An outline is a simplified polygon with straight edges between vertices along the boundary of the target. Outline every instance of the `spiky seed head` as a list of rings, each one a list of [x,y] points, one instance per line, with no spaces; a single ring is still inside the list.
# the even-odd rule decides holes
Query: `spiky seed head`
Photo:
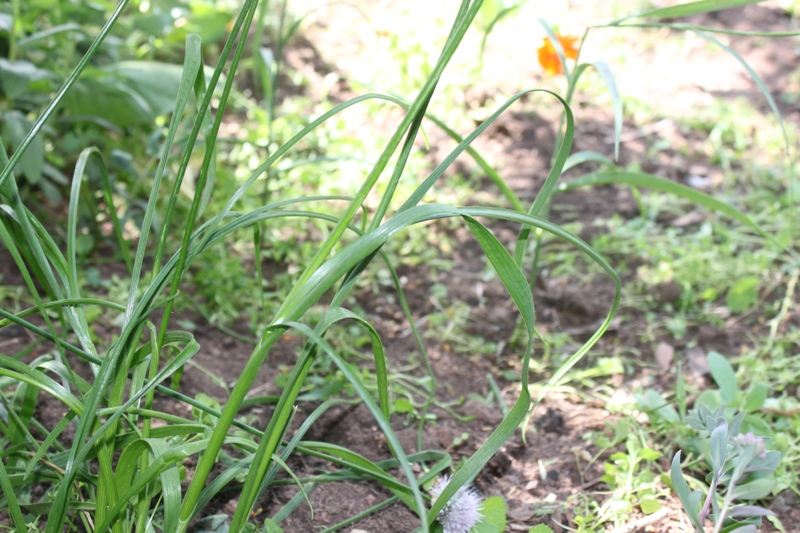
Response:
[[[460,488],[439,512],[437,519],[442,526],[444,533],[468,533],[481,519],[480,507],[483,499],[471,485],[467,485]],[[431,490],[434,500],[440,495],[452,478],[448,475],[444,475],[436,481]]]

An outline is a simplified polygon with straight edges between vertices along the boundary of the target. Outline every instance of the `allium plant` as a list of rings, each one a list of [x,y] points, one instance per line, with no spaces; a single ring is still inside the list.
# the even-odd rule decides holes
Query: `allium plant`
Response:
[[[437,516],[438,522],[442,525],[444,533],[468,533],[481,519],[480,509],[483,499],[471,485],[465,485],[460,487],[453,497],[446,503]],[[431,490],[434,500],[440,495],[452,478],[448,475],[443,475],[434,485]]]
[[[88,531],[186,533],[222,493],[238,501],[227,528],[236,533],[254,529],[251,512],[292,455],[305,453],[339,466],[341,474],[373,479],[416,513],[423,533],[438,519],[446,533],[463,533],[491,521],[490,505],[505,527],[504,503],[496,496],[482,503],[476,493],[465,486],[516,431],[535,403],[529,388],[529,365],[537,332],[531,281],[523,270],[531,236],[550,234],[572,245],[605,271],[614,282],[614,298],[600,327],[552,374],[548,385],[556,385],[609,328],[620,302],[621,279],[604,257],[577,236],[546,219],[552,195],[581,187],[614,183],[660,190],[729,216],[786,251],[787,247],[744,214],[711,196],[658,176],[621,170],[588,173],[562,184],[564,171],[591,160],[614,168],[604,154],[581,152],[570,155],[576,125],[570,105],[580,75],[592,65],[604,79],[614,102],[615,148],[618,152],[623,107],[611,71],[604,62],[566,64],[571,54],[545,24],[568,82],[565,97],[542,88],[518,92],[464,138],[427,112],[441,78],[483,1],[463,0],[454,4],[453,22],[438,59],[410,103],[384,94],[364,94],[337,105],[305,125],[298,124],[294,136],[270,153],[230,197],[214,184],[219,133],[255,15],[268,13],[266,0],[245,0],[207,78],[201,36],[187,35],[185,61],[169,124],[158,150],[160,162],[152,175],[124,302],[107,301],[79,282],[86,274],[75,250],[84,227],[80,216],[91,167],[108,183],[108,176],[97,148],[86,147],[73,172],[66,227],[51,235],[20,194],[15,169],[89,65],[131,0],[120,1],[78,65],[9,158],[0,148],[0,244],[9,252],[36,306],[15,313],[0,307],[0,327],[15,324],[54,348],[29,363],[27,351],[0,356],[0,403],[0,514],[19,531],[39,530],[52,533],[81,528]],[[457,219],[471,231],[520,313],[527,337],[520,363],[519,396],[489,437],[437,491],[428,510],[419,486],[451,464],[450,454],[435,450],[407,454],[392,427],[386,353],[376,328],[346,308],[350,293],[373,260],[382,259],[391,272],[400,301],[405,301],[395,268],[381,248],[410,227],[439,219]],[[220,411],[162,385],[202,350],[199,341],[173,320],[173,304],[184,293],[185,277],[200,255],[215,246],[227,246],[237,232],[279,229],[285,217],[328,221],[330,229],[275,312],[258,323],[260,336]],[[248,211],[242,201],[305,138],[337,114],[371,99],[398,105],[405,113],[368,172],[355,180],[349,203],[334,217],[317,212],[314,204],[343,197],[281,197]],[[565,113],[551,166],[531,205],[527,206],[470,144],[513,104],[534,91],[553,98]],[[732,505],[735,499],[752,499],[765,480],[760,475],[777,465],[777,453],[763,452],[755,438],[737,437],[741,418],[728,423],[721,414],[699,414],[696,422],[708,431],[712,450],[712,490],[701,512],[702,494],[692,493],[681,476],[679,458],[672,467],[676,488],[699,531],[712,509],[717,528],[736,517],[766,515],[766,509]],[[305,431],[338,399],[321,404],[290,439],[286,438],[300,393],[316,360],[327,359],[335,364],[356,391],[385,437],[393,458],[375,463],[341,446],[304,440]],[[471,155],[506,198],[511,208],[448,206],[423,201],[449,167],[464,151]],[[247,396],[281,336],[291,333],[307,339],[263,430],[241,422]],[[398,185],[427,118],[441,128],[459,144],[406,198]],[[325,337],[329,330],[353,319],[370,333],[377,395]],[[740,4],[741,0],[700,1],[635,14],[605,26],[620,28],[650,27],[657,19],[671,19]],[[167,395],[214,418],[213,424],[199,423],[155,410],[155,394]],[[108,347],[98,343],[85,309],[89,305],[104,307],[119,327]],[[188,214],[181,218],[176,207],[191,162],[202,158]],[[60,404],[67,414],[52,428],[35,419],[37,401],[44,396]],[[484,223],[491,220],[519,225],[513,255]],[[84,381],[75,365],[76,357],[92,367],[91,382]],[[778,117],[778,108],[760,78],[746,65]],[[416,477],[412,464],[437,461],[424,477]],[[186,459],[196,462],[187,488],[181,480]],[[238,453],[231,466],[219,460],[232,447]],[[426,359],[411,313],[406,309],[406,318]],[[378,190],[384,191],[375,210],[365,207]],[[127,246],[124,231],[115,231],[121,251]],[[265,86],[273,87],[277,69],[265,76]],[[308,312],[319,303],[325,308],[321,316]],[[269,519],[273,525],[286,515],[282,510]],[[114,204],[108,200],[109,217],[116,222]],[[721,505],[715,494],[722,486],[726,488]]]
[[[774,486],[774,481],[770,476],[780,462],[780,452],[767,450],[764,437],[755,436],[752,432],[740,433],[744,413],[740,413],[728,419],[725,413],[726,407],[722,406],[713,412],[702,403],[698,409],[689,412],[686,421],[689,426],[698,431],[709,447],[708,455],[711,471],[707,478],[709,489],[704,501],[700,490],[691,491],[681,471],[680,450],[674,457],[671,470],[671,478],[682,505],[697,533],[703,533],[706,519],[711,519],[714,524],[713,533],[736,531],[740,533],[756,532],[762,517],[772,515],[771,511],[757,505],[735,504],[735,501],[754,500],[767,496]]]

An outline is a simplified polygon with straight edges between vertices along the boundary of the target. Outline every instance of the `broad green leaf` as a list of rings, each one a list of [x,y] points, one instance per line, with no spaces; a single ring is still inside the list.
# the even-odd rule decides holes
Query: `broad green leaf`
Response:
[[[218,419],[204,411],[194,407],[191,410],[192,417],[200,423],[209,426],[213,427],[216,423]],[[195,400],[200,403],[216,410],[220,410],[221,406],[219,402],[202,392],[195,395]]]
[[[40,180],[45,162],[45,150],[43,136],[39,135],[32,139],[27,151],[21,157],[19,161],[19,169],[30,184],[35,184]],[[20,148],[33,125],[22,113],[16,110],[11,110],[2,114],[2,137],[7,140],[11,149],[15,154]]]
[[[278,526],[272,519],[268,518],[264,521],[264,526],[261,533],[283,533],[283,529]]]
[[[720,533],[730,533],[734,532],[741,533],[758,533],[758,528],[756,525],[748,523],[736,523],[725,527],[720,530]]]
[[[683,476],[680,461],[681,451],[679,450],[674,457],[671,466],[670,476],[673,486],[690,521],[698,530],[703,530],[699,520],[699,514],[700,510],[699,499],[694,496]]]
[[[71,88],[92,59],[110,31],[125,9],[130,0],[120,0],[117,7],[109,17],[81,60],[46,108],[42,112],[36,122],[12,156],[9,162],[0,174],[0,188],[5,183],[13,169],[19,162],[46,122],[59,106],[64,96]],[[56,514],[61,521],[62,511],[61,504],[57,504]],[[48,531],[55,532],[48,523]]]
[[[7,33],[13,31],[14,19],[10,13],[0,13],[0,31]]]
[[[658,459],[664,455],[660,452],[649,448],[642,448],[638,453],[639,457],[647,461],[653,462]]]
[[[544,524],[539,524],[532,527],[528,530],[528,533],[554,533],[552,529],[548,526]]]
[[[750,309],[756,302],[758,298],[758,289],[759,279],[755,277],[746,277],[737,281],[729,290],[726,296],[726,305],[732,313],[741,313]]]
[[[398,413],[408,413],[413,412],[414,408],[412,404],[408,400],[404,398],[400,398],[394,401],[394,411]]]
[[[776,485],[776,481],[771,478],[760,478],[750,482],[735,486],[733,492],[734,498],[742,500],[757,500],[765,497],[769,495]]]
[[[726,404],[718,390],[707,390],[702,392],[696,401],[696,405],[704,405],[710,409],[716,409]]]
[[[735,372],[733,368],[726,358],[717,352],[713,351],[707,355],[707,361],[712,377],[719,388],[722,399],[726,404],[731,404],[736,400],[738,391],[737,381]]]
[[[225,514],[216,514],[207,516],[199,520],[198,521],[195,527],[195,533],[228,533],[229,529],[229,516]]]
[[[639,499],[639,505],[643,513],[647,515],[651,514],[658,511],[663,507],[656,497],[652,495],[648,495]]]
[[[72,116],[87,119],[98,119],[112,125],[120,127],[127,127],[149,123],[155,116],[152,109],[144,98],[122,81],[109,76],[103,76],[101,71],[93,70],[76,82],[69,93],[64,97],[63,108]]]
[[[471,533],[502,533],[505,529],[507,518],[507,510],[505,502],[503,498],[499,496],[494,496],[487,499],[483,502],[480,510],[483,518],[472,528]]]
[[[172,111],[175,104],[175,96],[178,92],[183,72],[183,67],[179,65],[169,64],[152,61],[123,61],[104,66],[102,70],[122,82],[141,97],[148,105],[152,118]]]
[[[771,516],[775,514],[771,511],[760,506],[748,505],[740,505],[731,508],[726,515],[731,518],[740,517],[765,516]]]
[[[713,471],[713,475],[720,476],[727,458],[728,434],[728,424],[723,421],[711,432],[710,439],[710,455]]]
[[[768,395],[767,385],[761,383],[757,383],[746,396],[743,406],[744,411],[749,413],[760,409],[763,405]]]
[[[34,64],[24,60],[10,61],[5,58],[0,58],[0,84],[7,100],[15,100],[20,96],[28,92],[30,84],[35,81],[48,78],[54,76],[49,71],[37,68]]]
[[[41,31],[26,35],[18,40],[17,45],[19,49],[30,47],[37,42],[50,37],[61,33],[74,32],[86,35],[86,31],[78,24],[72,22],[54,26]]]
[[[638,393],[633,394],[640,408],[644,410],[649,414],[654,414],[669,422],[678,422],[680,419],[677,412],[667,400],[659,393],[652,389],[646,389],[644,394]]]
[[[216,5],[216,3],[194,2],[191,9],[184,18],[185,22],[181,27],[175,27],[166,37],[167,42],[177,45],[182,43],[189,33],[198,34],[204,42],[215,43],[223,39],[229,33],[229,25],[233,20],[228,7],[223,5]]]

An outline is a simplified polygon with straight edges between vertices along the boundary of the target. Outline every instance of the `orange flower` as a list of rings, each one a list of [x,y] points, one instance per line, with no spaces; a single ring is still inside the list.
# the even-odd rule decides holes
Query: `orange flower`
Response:
[[[543,44],[538,50],[538,60],[541,65],[549,75],[555,75],[563,72],[563,66],[550,39],[545,36]],[[564,51],[566,58],[573,59],[577,58],[578,53],[578,49],[576,45],[579,37],[568,36],[556,34],[559,41]]]

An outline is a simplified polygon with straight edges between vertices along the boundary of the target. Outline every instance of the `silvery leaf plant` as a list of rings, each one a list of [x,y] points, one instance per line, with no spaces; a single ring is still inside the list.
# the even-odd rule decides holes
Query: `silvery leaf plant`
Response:
[[[704,500],[702,490],[691,490],[682,473],[680,451],[672,458],[671,479],[684,510],[697,533],[705,532],[704,524],[710,519],[713,523],[713,533],[753,533],[758,531],[762,517],[773,515],[771,511],[759,506],[735,502],[750,501],[765,497],[773,488],[775,483],[771,475],[780,462],[780,452],[767,450],[764,438],[749,432],[740,432],[745,413],[739,413],[734,416],[726,415],[726,407],[722,406],[712,412],[704,403],[696,409],[689,411],[685,422],[697,431],[708,447],[707,458],[712,471],[705,477],[710,487]]]

